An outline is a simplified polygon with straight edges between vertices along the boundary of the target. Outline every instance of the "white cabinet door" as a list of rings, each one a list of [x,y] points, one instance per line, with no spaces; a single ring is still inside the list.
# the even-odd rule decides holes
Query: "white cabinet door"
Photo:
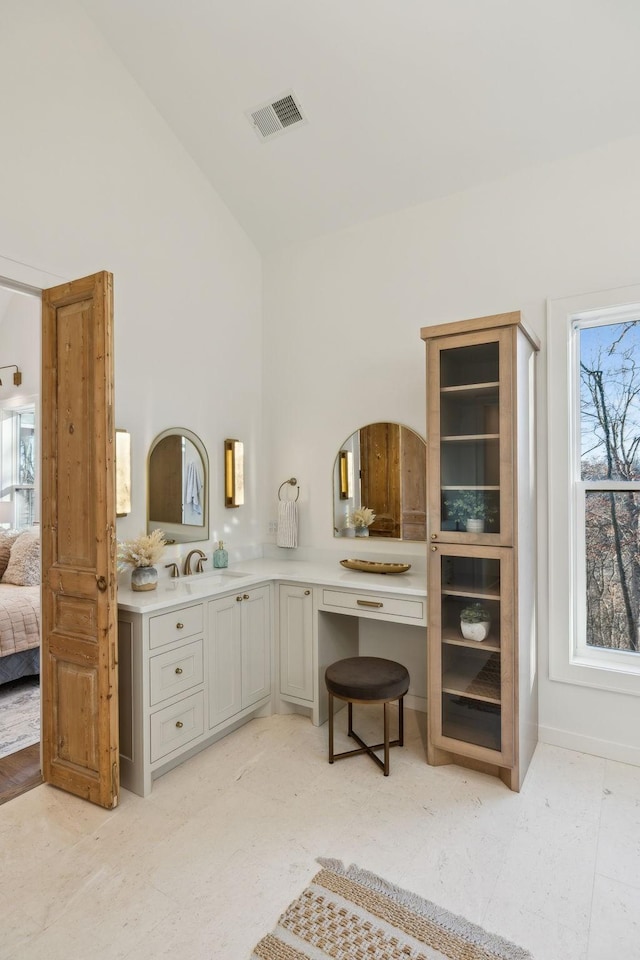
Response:
[[[313,595],[311,589],[300,586],[281,584],[279,588],[280,694],[303,700],[313,701]]]
[[[242,629],[242,709],[252,705],[270,694],[271,690],[271,646],[269,605],[270,588],[266,586],[247,590],[243,595],[241,607]]]
[[[242,671],[241,618],[242,594],[210,601],[208,606],[209,610],[209,662],[208,669],[209,691],[209,727],[212,728],[242,710]]]

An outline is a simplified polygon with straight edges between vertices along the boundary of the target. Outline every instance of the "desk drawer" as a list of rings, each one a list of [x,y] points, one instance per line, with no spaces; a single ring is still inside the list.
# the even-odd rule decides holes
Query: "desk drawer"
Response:
[[[328,608],[332,607],[344,611],[350,611],[358,615],[371,615],[380,618],[401,619],[416,622],[423,621],[425,617],[425,607],[426,601],[419,599],[404,599],[382,595],[363,593],[349,593],[344,591],[323,589],[323,607]]]
[[[203,632],[203,604],[184,608],[150,618],[150,634],[149,643],[151,649]]]
[[[150,676],[150,705],[155,705],[175,695],[182,693],[203,682],[203,642],[201,638],[192,642],[156,655],[150,658],[149,664]]]
[[[201,691],[151,715],[150,747],[151,761],[153,763],[200,736],[204,731],[204,693]]]

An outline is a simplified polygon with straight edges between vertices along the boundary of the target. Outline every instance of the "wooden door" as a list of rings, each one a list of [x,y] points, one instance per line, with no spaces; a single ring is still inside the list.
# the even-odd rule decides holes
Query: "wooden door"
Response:
[[[112,345],[112,275],[105,272],[43,291],[42,340],[42,650],[41,678],[43,709],[42,744],[44,781],[110,809],[118,804],[119,790],[115,496]]]
[[[361,487],[361,504],[374,510],[377,517],[369,529],[371,536],[382,537],[399,538],[401,533],[400,526],[401,513],[400,500],[400,462],[399,425],[391,423],[375,423],[360,429]]]
[[[401,535],[403,540],[422,541],[426,540],[426,446],[422,438],[411,429],[400,426],[401,473],[401,497],[402,519]]]

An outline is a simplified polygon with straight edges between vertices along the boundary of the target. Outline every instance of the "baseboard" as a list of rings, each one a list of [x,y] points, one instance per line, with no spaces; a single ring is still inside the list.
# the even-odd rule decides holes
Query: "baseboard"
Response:
[[[636,766],[640,766],[640,749],[632,746],[585,736],[553,728],[540,726],[538,733],[539,742],[548,744]]]
[[[411,709],[419,712],[426,713],[427,711],[427,701],[425,697],[422,697],[411,694],[406,694],[404,700],[404,704],[407,709]]]

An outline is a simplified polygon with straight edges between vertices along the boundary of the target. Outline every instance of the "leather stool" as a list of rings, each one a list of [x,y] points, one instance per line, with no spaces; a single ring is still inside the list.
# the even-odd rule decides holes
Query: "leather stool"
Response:
[[[328,693],[329,723],[329,764],[335,760],[367,753],[383,771],[385,776],[389,776],[389,747],[403,744],[404,723],[403,712],[403,699],[409,688],[409,673],[403,665],[390,660],[374,657],[352,657],[335,662],[326,669],[325,680]],[[367,745],[353,729],[352,716],[352,703],[373,704],[383,704],[384,718],[384,742],[371,746]],[[334,754],[334,697],[348,703],[348,734],[361,746],[357,749]],[[388,704],[398,699],[398,739],[389,741],[389,725]],[[373,751],[384,748],[384,763]]]

